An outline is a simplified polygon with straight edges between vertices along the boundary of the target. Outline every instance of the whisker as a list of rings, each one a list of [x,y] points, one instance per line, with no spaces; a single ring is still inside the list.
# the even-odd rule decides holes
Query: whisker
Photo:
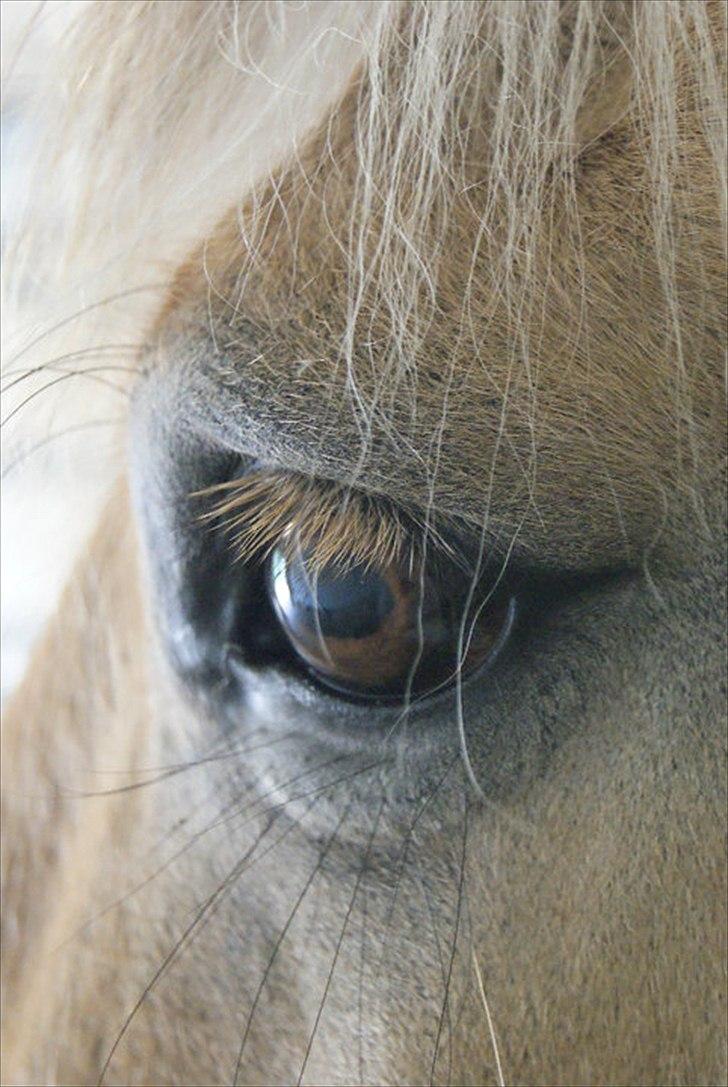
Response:
[[[135,791],[139,789],[171,779],[186,771],[224,760],[250,754],[257,751],[268,749],[296,735],[295,731],[291,731],[266,742],[245,748],[239,748],[212,755],[204,756],[188,762],[174,765],[160,770],[155,776],[145,780],[105,790],[76,792],[70,794],[77,799],[105,797],[119,795]]]
[[[319,854],[316,865],[309,875],[284,925],[279,934],[267,964],[251,1005],[237,1057],[233,1079],[233,1087],[237,1086],[241,1068],[244,1051],[257,1007],[279,950],[299,909],[303,902],[316,876],[319,872],[351,808],[351,801],[345,808],[324,848]]]
[[[468,834],[468,815],[469,807],[467,794],[465,800],[463,820],[463,836],[455,922],[452,945],[449,961],[444,996],[439,1018],[430,1072],[430,1087],[434,1085],[435,1072],[446,1008],[448,1004],[455,956],[457,947],[462,907],[465,875],[467,842]]]
[[[427,886],[427,882],[422,873],[421,864],[418,857],[416,862],[418,870],[418,880],[426,905],[428,916],[429,924],[433,937],[443,985],[447,985],[447,974],[442,944],[440,938],[430,893]],[[446,1013],[447,1017],[448,1031],[449,1063],[450,1069],[452,1065],[453,1033],[453,1027],[449,1004]],[[449,1073],[448,1083],[452,1081]]]
[[[364,875],[384,807],[386,799],[383,795],[368,841],[364,857],[358,873],[341,929],[327,978],[324,990],[309,1039],[297,1083],[297,1087],[301,1086],[310,1054],[318,1029],[345,935],[360,885]]]
[[[75,321],[91,312],[103,307],[144,292],[157,290],[158,291],[166,289],[167,283],[161,282],[139,286],[118,292],[96,302],[89,304],[40,333],[24,346],[10,359],[8,364],[11,366],[41,342]]]
[[[62,430],[46,436],[21,452],[7,465],[0,471],[0,480],[6,479],[8,475],[14,471],[33,455],[54,442],[75,433],[96,428],[119,426],[123,423],[123,418],[90,421],[68,426]]]
[[[316,795],[344,782],[349,781],[370,770],[376,769],[391,761],[390,759],[378,759],[378,760],[356,768],[322,785],[318,785],[311,789],[293,796],[260,812],[256,812],[245,821],[236,829],[240,829],[253,819],[260,818],[268,812],[279,809],[285,809],[291,803]],[[263,800],[291,784],[301,781],[323,769],[336,764],[345,759],[351,758],[350,753],[344,753],[296,776],[284,783],[273,788],[232,816],[228,816],[214,825],[222,825],[229,822],[237,816],[244,814]]]
[[[472,960],[476,976],[477,983],[486,1018],[496,1064],[497,1074],[499,1087],[506,1087],[506,1083],[504,1075],[495,1031],[492,1017],[486,995],[479,964],[474,947],[472,950]]]
[[[154,871],[121,896],[110,903],[76,930],[60,945],[59,949],[65,946],[112,911],[120,907],[149,885],[183,856],[211,831],[227,823],[242,811],[238,811],[231,816],[217,819],[195,834]],[[365,766],[306,792],[295,795],[282,802],[255,813],[237,827],[238,831],[258,819],[271,815],[277,817],[292,803],[312,797],[317,799],[330,789],[344,782],[351,780],[359,774],[382,765],[382,760]],[[308,773],[313,773],[332,763],[328,762]],[[292,782],[288,782],[276,788],[282,788]],[[253,802],[244,811],[255,806]],[[301,780],[302,775],[292,781]]]
[[[249,810],[276,793],[311,776],[311,775],[338,763],[350,757],[347,752],[322,763],[313,768],[296,775],[280,785],[274,786],[241,810],[226,818],[216,825],[220,825],[237,816],[246,814]],[[280,806],[284,807],[298,799],[303,799],[312,794],[321,788],[328,788],[333,782],[323,786],[317,786],[312,790],[287,799],[263,811],[270,811]],[[341,780],[346,780],[352,775],[344,775],[339,779],[335,779],[336,784]],[[259,817],[262,813],[254,813],[253,818]]]
[[[128,390],[122,388],[113,382],[98,375],[97,371],[106,371],[111,367],[94,367],[83,371],[64,373],[52,379],[40,388],[35,390],[22,400],[20,404],[16,405],[0,423],[0,428],[5,426],[24,408],[37,397],[57,385],[76,377],[85,377],[128,398],[129,394]]]
[[[108,354],[121,357],[126,354],[137,354],[144,344],[121,344],[107,344],[84,348],[57,356],[47,362],[36,365],[29,368],[18,368],[4,370],[4,376],[13,378],[2,387],[2,393],[6,394],[12,388],[33,376],[46,371],[53,372],[70,372],[59,364],[80,358],[102,356]],[[118,369],[124,371],[138,371],[139,367],[110,366],[109,369]]]
[[[126,1018],[106,1058],[96,1085],[101,1087],[107,1070],[118,1047],[143,1003],[179,953],[190,943],[196,932],[220,904],[246,869],[252,867],[252,863],[248,864],[258,846],[272,827],[284,808],[295,798],[291,798],[283,804],[258,815],[270,814],[271,818],[254,842],[230,870],[215,892],[206,899],[195,916],[155,972]],[[254,860],[260,860],[280,844],[281,839],[292,831],[318,801],[318,794],[314,793],[312,803],[300,819],[293,821],[286,829],[279,839]],[[360,769],[356,773],[362,773],[381,763],[376,763]],[[326,785],[324,789],[333,787],[338,781]],[[343,780],[348,780],[353,775],[347,775]]]
[[[218,817],[204,829],[193,835],[186,845],[162,867],[166,867],[209,832],[221,826],[228,825],[236,818],[247,813],[263,800],[280,790],[305,779],[310,775],[351,756],[344,754],[325,762],[274,787],[250,803],[230,813],[230,809],[236,807],[237,801],[225,805],[218,813]],[[357,769],[321,786],[317,786],[313,789],[290,797],[285,801],[270,806],[258,812],[254,812],[235,829],[240,830],[249,823],[279,808],[283,809],[291,803],[308,797],[342,782],[356,777],[360,770]],[[361,772],[383,765],[385,759],[362,767]],[[177,830],[188,821],[188,815],[173,829]],[[249,791],[254,790],[253,785]]]
[[[425,798],[406,831],[404,843],[400,851],[401,861],[396,878],[392,898],[385,918],[383,931],[386,944],[386,938],[390,931],[401,885],[408,860],[409,852],[415,830],[419,822],[432,801],[437,795],[458,760],[460,755],[456,755],[447,766],[445,772]],[[383,963],[380,959],[378,970],[378,980],[381,975]]]
[[[473,985],[472,976],[472,970],[468,969],[464,974],[464,984],[457,1007],[454,1012],[454,1016],[448,1016],[448,1023],[452,1024],[452,1035],[451,1042],[456,1038],[457,1032],[466,1010],[471,1006]],[[463,891],[463,913],[467,920],[467,936],[469,952],[473,951],[473,935],[472,918],[468,893],[467,874]],[[449,1053],[447,1083],[452,1082],[453,1047],[451,1043]],[[464,951],[461,956],[461,961],[465,964],[467,955]]]
[[[362,926],[360,948],[357,1013],[358,1074],[358,1083],[363,1086],[365,1081],[364,1068],[363,1035],[363,1007],[364,981],[366,958],[366,940],[368,913],[368,901],[366,885],[362,891],[362,908],[361,912]]]
[[[119,1046],[144,1002],[151,993],[168,968],[183,948],[189,944],[193,936],[205,920],[209,918],[213,909],[221,902],[244,869],[245,864],[273,825],[274,817],[263,830],[241,859],[235,863],[217,889],[204,902],[189,925],[185,929],[154,973],[125,1019],[110,1049],[102,1067],[96,1087],[101,1087],[110,1064]]]

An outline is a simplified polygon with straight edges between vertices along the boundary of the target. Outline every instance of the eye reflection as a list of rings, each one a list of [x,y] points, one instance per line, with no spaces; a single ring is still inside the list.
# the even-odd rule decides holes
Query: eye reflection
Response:
[[[388,700],[431,693],[453,681],[458,673],[470,672],[491,654],[505,635],[512,609],[505,600],[486,604],[476,622],[465,624],[464,659],[459,669],[458,650],[470,583],[468,577],[458,568],[445,569],[441,563],[414,578],[395,563],[376,568],[332,563],[313,571],[304,552],[291,555],[278,546],[268,560],[267,584],[274,611],[295,652],[324,683],[342,692],[365,698]],[[470,611],[475,614],[479,600]]]

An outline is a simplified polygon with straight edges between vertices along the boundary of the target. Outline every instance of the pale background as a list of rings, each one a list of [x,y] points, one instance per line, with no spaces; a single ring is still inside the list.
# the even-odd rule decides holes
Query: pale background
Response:
[[[28,352],[18,358],[18,352],[42,326],[42,315],[29,326],[3,307],[3,337],[1,579],[2,698],[12,690],[26,669],[30,647],[53,609],[78,552],[91,529],[113,474],[114,452],[118,453],[118,436],[112,437],[113,427],[85,425],[121,415],[124,399],[82,377],[67,379],[45,392],[39,391],[54,374],[33,375],[8,388],[36,358]],[[33,150],[34,135],[27,106],[34,75],[63,26],[64,13],[60,5],[11,0],[0,3],[2,26],[2,217],[3,251],[30,179],[29,160]],[[5,420],[28,394],[37,393],[6,425]]]
[[[3,230],[10,240],[29,193],[37,242],[26,248],[26,261],[5,260],[15,272],[17,307],[3,306],[3,421],[13,416],[3,428],[2,607],[2,693],[12,690],[27,665],[29,647],[55,604],[77,553],[97,518],[101,502],[125,459],[123,419],[135,348],[161,299],[153,291],[227,208],[297,142],[341,93],[362,53],[369,9],[340,3],[332,11],[324,4],[247,7],[252,22],[243,36],[230,35],[206,91],[218,105],[223,122],[212,133],[206,112],[157,136],[154,154],[146,154],[132,118],[129,141],[94,148],[97,129],[91,127],[86,152],[117,150],[122,160],[105,159],[107,173],[91,185],[70,139],[68,157],[63,158],[65,96],[77,105],[95,84],[69,66],[57,77],[51,60],[67,32],[69,18],[85,16],[88,0],[0,0],[3,28]],[[63,262],[63,245],[53,241],[79,232],[58,230],[62,224],[79,225],[72,209],[80,204],[91,222],[72,256],[73,274]],[[52,148],[60,135],[58,155],[39,177],[30,168],[38,147]],[[190,93],[176,56],[164,76],[180,99]],[[44,139],[29,104],[34,92],[49,128]],[[260,39],[268,43],[260,57],[252,46]],[[52,275],[47,263],[58,257]],[[276,12],[274,32],[268,24]]]

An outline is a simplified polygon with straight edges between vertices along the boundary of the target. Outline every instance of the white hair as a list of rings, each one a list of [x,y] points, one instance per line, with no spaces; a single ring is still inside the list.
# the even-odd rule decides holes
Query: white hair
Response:
[[[346,101],[355,142],[347,161],[354,173],[350,205],[332,228],[347,270],[339,349],[365,429],[377,404],[358,387],[352,357],[367,341],[367,317],[376,307],[387,347],[377,353],[378,397],[412,390],[437,305],[453,210],[473,199],[478,225],[460,260],[473,270],[487,250],[487,289],[477,301],[482,310],[505,307],[515,332],[510,349],[528,368],[534,316],[540,309],[554,211],[578,261],[582,245],[576,191],[580,160],[629,119],[649,191],[655,254],[681,394],[683,301],[676,272],[680,238],[701,215],[710,189],[726,215],[726,123],[722,53],[726,6],[689,0],[637,2],[532,0],[327,2],[128,2],[72,4],[35,91],[40,130],[35,176],[20,227],[7,244],[5,287],[18,336],[8,357],[32,369],[69,355],[80,372],[120,346],[133,358],[179,264],[234,205],[247,208],[240,216],[239,289],[243,288],[283,168],[307,185],[320,164],[306,152],[314,144],[320,159],[332,138],[338,103]],[[700,169],[680,169],[689,96],[708,155]],[[466,289],[461,320],[467,320],[471,299]]]
[[[538,244],[539,226],[558,196],[572,206],[576,156],[632,110],[639,116],[653,185],[656,241],[667,275],[670,267],[671,216],[679,127],[685,84],[696,87],[704,133],[712,153],[716,189],[725,209],[726,127],[719,50],[725,6],[691,2],[582,3],[523,0],[310,3],[261,2],[152,3],[130,0],[122,4],[76,4],[35,91],[45,125],[30,203],[14,249],[8,285],[11,291],[40,259],[51,284],[74,282],[70,270],[78,267],[86,289],[114,264],[119,283],[143,285],[179,260],[232,204],[249,196],[252,187],[292,157],[363,64],[367,74],[357,101],[356,147],[357,177],[350,241],[352,315],[374,258],[364,245],[369,221],[376,220],[379,236],[377,275],[396,329],[411,328],[414,307],[435,290],[442,237],[452,203],[469,185],[485,188],[482,235],[494,229],[496,211],[506,208],[508,223],[495,282],[526,270]],[[463,163],[465,140],[482,134],[482,161]],[[48,206],[63,211],[49,236]],[[677,78],[687,65],[691,80]]]

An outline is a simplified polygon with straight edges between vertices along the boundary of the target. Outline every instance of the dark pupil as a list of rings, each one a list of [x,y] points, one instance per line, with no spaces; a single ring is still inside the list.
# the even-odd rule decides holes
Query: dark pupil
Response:
[[[423,575],[420,585],[393,563],[378,570],[332,563],[315,572],[308,566],[306,553],[291,555],[276,547],[269,558],[266,575],[269,599],[278,622],[297,656],[327,685],[343,693],[379,699],[399,699],[406,693],[427,694],[451,682],[460,669],[468,671],[485,660],[495,644],[506,618],[501,604],[491,604],[470,633],[464,661],[458,660],[459,640],[465,603],[462,572],[454,569],[450,578],[436,565]]]
[[[279,567],[275,577],[286,577],[290,596],[291,619],[319,632],[324,637],[357,639],[370,636],[379,630],[383,621],[395,605],[394,598],[386,582],[376,572],[355,568],[347,570],[342,567],[328,566],[317,575],[310,574],[301,560],[292,560],[285,567],[285,571]]]

